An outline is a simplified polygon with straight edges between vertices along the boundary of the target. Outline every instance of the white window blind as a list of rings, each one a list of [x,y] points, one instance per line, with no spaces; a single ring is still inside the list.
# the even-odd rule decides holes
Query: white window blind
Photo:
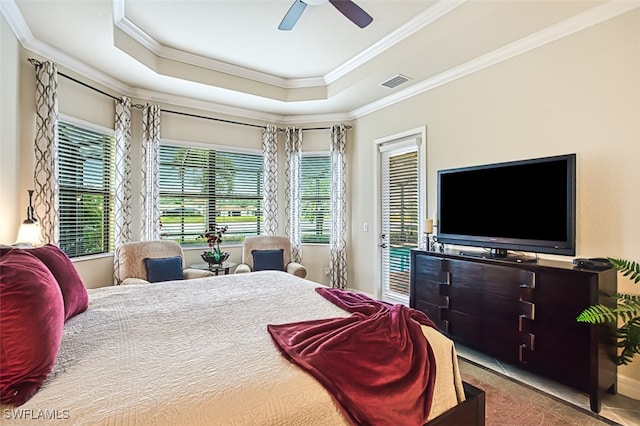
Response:
[[[383,283],[385,283],[385,291],[402,295],[408,296],[409,288],[410,250],[418,246],[419,236],[419,185],[418,150],[415,148],[401,153],[384,152],[382,156],[382,217],[382,231],[385,236],[384,241],[387,246],[383,251],[382,262]]]
[[[303,154],[301,161],[301,241],[304,243],[329,243],[331,228],[330,207],[331,173],[330,157],[328,154],[316,155]]]
[[[60,183],[59,188],[60,218],[60,247],[71,257],[111,252],[113,246],[114,216],[113,212],[114,186],[114,168],[115,140],[113,135],[108,135],[69,123],[60,120],[58,124],[59,142],[59,163]]]
[[[182,245],[203,245],[205,240],[197,238],[208,229],[209,225],[228,226],[228,230],[223,239],[223,243],[240,242],[248,235],[260,235],[262,223],[262,184],[263,164],[262,155],[218,150],[204,148],[161,144],[160,149],[159,188],[160,186],[161,237],[179,242]]]

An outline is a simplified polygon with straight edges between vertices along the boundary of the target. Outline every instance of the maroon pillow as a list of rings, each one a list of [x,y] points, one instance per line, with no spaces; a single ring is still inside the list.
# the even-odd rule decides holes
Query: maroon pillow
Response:
[[[0,402],[4,404],[21,405],[33,396],[42,385],[53,367],[61,342],[64,324],[64,307],[60,287],[47,267],[37,258],[25,250],[13,250],[4,254],[0,259],[0,322]]]
[[[27,250],[41,260],[49,269],[59,284],[63,296],[65,315],[65,321],[73,316],[85,311],[88,307],[89,299],[86,288],[80,276],[75,267],[67,255],[58,247],[49,243],[48,245]]]

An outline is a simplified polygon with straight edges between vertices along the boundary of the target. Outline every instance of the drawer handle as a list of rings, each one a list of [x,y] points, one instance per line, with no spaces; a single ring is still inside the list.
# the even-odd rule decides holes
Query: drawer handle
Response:
[[[534,353],[535,349],[535,335],[531,333],[527,333],[523,335],[523,339],[521,341],[521,346],[525,349],[527,349]]]
[[[536,278],[535,274],[531,273],[521,277],[522,281],[521,280],[520,288],[524,288],[535,289],[536,285],[535,286]]]
[[[449,309],[446,307],[440,306],[439,309],[439,319],[442,320],[448,321],[448,315]]]
[[[523,354],[524,350],[527,347],[523,344],[520,344],[518,350],[518,358],[519,362],[523,363],[527,363],[524,360]]]
[[[531,352],[535,351],[535,335],[528,333],[528,341],[529,342],[520,344],[518,348],[518,358],[519,362],[523,363],[527,363],[528,362],[524,360],[524,351],[527,350]]]
[[[530,302],[524,301],[520,301],[520,307],[521,315],[519,316],[523,316],[526,318],[533,320],[535,319],[535,304]]]
[[[447,309],[447,311],[450,307],[450,297],[448,296],[443,296],[441,297],[442,305],[440,305],[440,309]]]

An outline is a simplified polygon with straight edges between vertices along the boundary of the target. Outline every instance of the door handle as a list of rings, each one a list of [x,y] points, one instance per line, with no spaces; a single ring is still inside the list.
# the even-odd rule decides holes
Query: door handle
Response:
[[[386,243],[383,243],[378,246],[382,248],[383,248],[383,249],[388,247]]]

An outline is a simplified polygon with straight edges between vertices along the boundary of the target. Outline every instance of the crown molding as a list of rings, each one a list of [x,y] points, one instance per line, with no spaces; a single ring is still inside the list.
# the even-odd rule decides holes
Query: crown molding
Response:
[[[286,89],[323,86],[328,84],[323,77],[318,77],[294,79],[288,79],[217,60],[164,45],[158,42],[125,16],[125,0],[113,0],[113,19],[114,25],[146,49],[160,57],[185,63],[255,81]]]
[[[283,125],[293,125],[302,123],[309,124],[313,123],[342,122],[346,122],[353,121],[355,117],[350,113],[336,113],[332,114],[325,114],[303,115],[293,115],[285,116],[281,117],[281,121],[279,123]]]
[[[452,11],[466,2],[468,0],[456,0],[450,1],[440,0],[434,5],[412,19],[407,23],[345,63],[325,75],[324,79],[330,84],[336,81],[392,47]]]
[[[171,60],[178,61],[252,80],[286,89],[325,86],[331,84],[364,64],[453,10],[466,2],[468,0],[440,0],[433,6],[417,16],[401,27],[367,49],[323,76],[307,78],[295,78],[289,79],[258,71],[195,54],[163,45],[157,41],[125,16],[125,0],[113,0],[113,19],[114,25],[146,49],[158,56]]]
[[[209,58],[163,45],[159,43],[136,25],[125,16],[119,14],[124,12],[124,0],[114,0],[114,25],[146,49],[160,57],[185,63],[255,81],[286,89],[291,88],[313,87],[326,85],[324,78],[287,79]]]
[[[400,91],[356,109],[351,113],[355,118],[359,118],[458,79],[560,39],[611,19],[640,7],[640,1],[613,0],[588,10],[491,52],[429,78]]]
[[[211,101],[189,97],[140,89],[132,89],[128,95],[132,98],[144,100],[155,103],[182,107],[238,117],[271,123],[281,123],[285,119],[281,115],[231,106]]]
[[[14,0],[9,1],[0,1],[0,9],[7,22],[19,41],[22,45],[33,41],[34,37],[29,28],[17,5]]]
[[[511,58],[631,11],[640,7],[640,1],[613,0],[608,2],[505,46],[390,95],[351,111],[333,114],[291,115],[285,116],[230,106],[214,102],[169,94],[164,92],[149,91],[131,87],[39,40],[35,39],[20,12],[14,0],[0,0],[0,9],[23,48],[52,61],[116,92],[130,97],[179,106],[280,124],[290,124],[341,121],[350,121],[374,112],[491,66]]]

